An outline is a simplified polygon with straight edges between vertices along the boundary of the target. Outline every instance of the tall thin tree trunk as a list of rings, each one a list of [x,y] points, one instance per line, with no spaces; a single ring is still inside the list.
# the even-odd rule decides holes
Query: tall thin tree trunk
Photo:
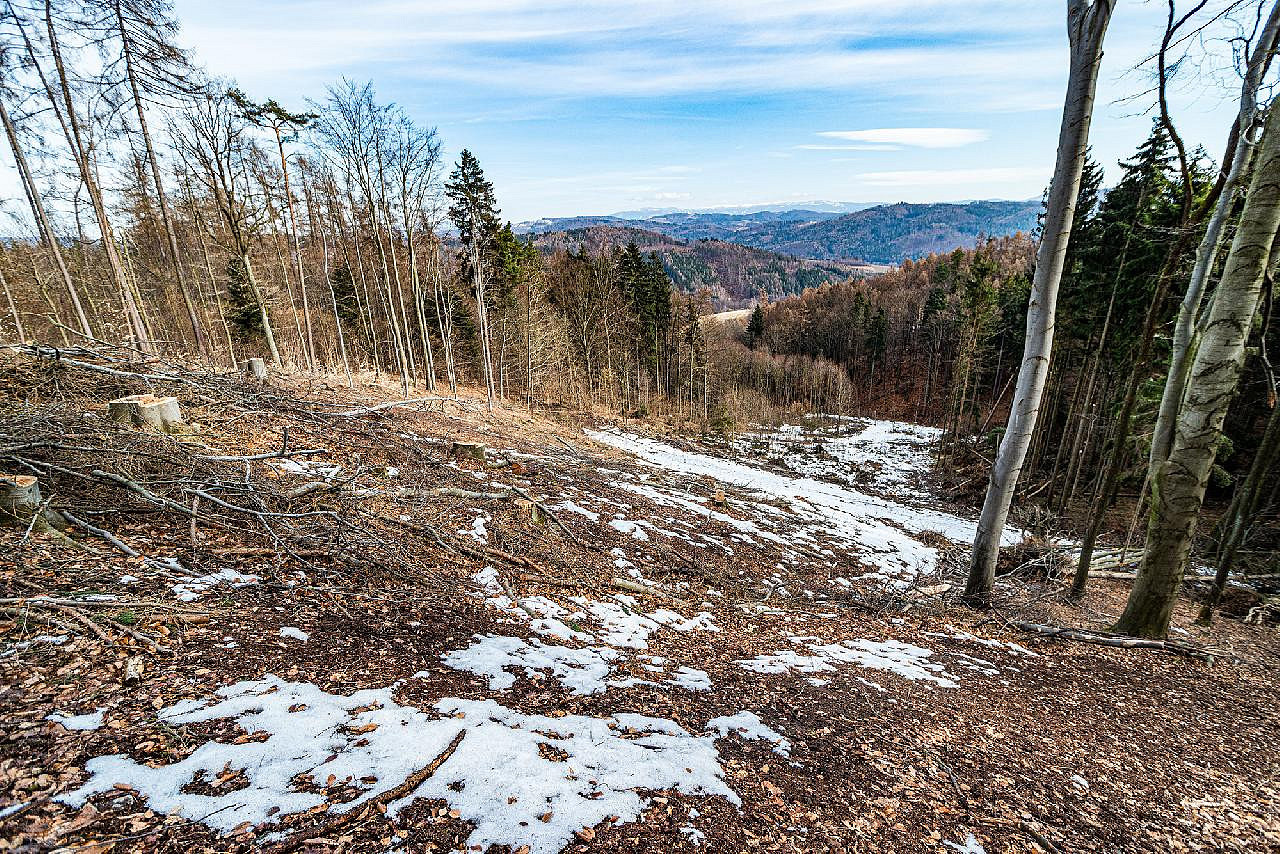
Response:
[[[1009,419],[993,468],[975,538],[965,598],[973,604],[987,603],[993,586],[1000,543],[1016,485],[1034,431],[1052,351],[1057,294],[1070,238],[1087,147],[1103,41],[1115,0],[1068,0],[1068,34],[1070,45],[1070,70],[1054,175],[1048,197],[1044,229],[1028,306],[1026,342]]]
[[[1116,631],[1143,637],[1166,636],[1228,408],[1236,391],[1245,353],[1280,224],[1280,110],[1273,110],[1267,118],[1254,173],[1232,246],[1188,378],[1184,403],[1178,415],[1170,454],[1152,474],[1152,498],[1145,553],[1124,611],[1116,624]]]
[[[15,326],[15,331],[19,342],[26,342],[26,333],[20,316],[2,268],[0,268],[0,289],[2,289]]]
[[[67,141],[78,166],[82,180],[88,193],[98,223],[101,240],[113,279],[121,298],[129,328],[136,346],[145,353],[153,349],[116,246],[104,199],[94,173],[73,100],[69,81],[53,19],[52,0],[45,0],[45,18],[50,47],[60,88],[61,97],[70,132]],[[56,106],[58,96],[47,90],[52,101]]]
[[[279,125],[273,125],[281,165],[283,180],[283,189],[289,221],[293,252],[299,289],[301,293],[303,322],[305,327],[304,349],[309,369],[315,371],[318,367],[315,351],[314,340],[304,266],[302,257],[293,197],[291,190],[289,172]]]
[[[248,251],[242,251],[240,256],[251,291],[257,304],[268,348],[273,364],[277,366],[281,365],[281,358],[277,345],[266,302],[253,269]]]
[[[1206,286],[1224,237],[1226,227],[1237,198],[1237,189],[1246,175],[1255,147],[1250,141],[1261,117],[1257,108],[1257,95],[1280,38],[1280,0],[1274,5],[1248,61],[1235,128],[1238,141],[1226,173],[1225,182],[1196,253],[1196,262],[1175,323],[1171,359],[1150,448],[1149,465],[1154,472],[1169,455],[1178,411],[1183,401],[1190,362],[1194,357],[1196,332]]]
[[[158,159],[150,134],[134,62],[133,47],[123,15],[121,0],[114,0],[113,4],[120,36],[126,74],[132,96],[159,207],[170,259],[196,345],[201,356],[209,357],[209,346],[189,289],[179,250],[177,237],[162,179]]]
[[[0,98],[0,121],[3,125],[12,151],[22,184],[43,242],[53,259],[69,296],[81,333],[92,339],[93,333],[78,290],[71,276],[57,238],[50,223],[16,130],[2,98]]]

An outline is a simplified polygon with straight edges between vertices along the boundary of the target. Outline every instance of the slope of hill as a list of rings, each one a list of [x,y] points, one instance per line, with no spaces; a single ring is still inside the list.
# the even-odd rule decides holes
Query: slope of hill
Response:
[[[974,245],[980,235],[997,236],[1034,230],[1042,204],[1037,201],[977,201],[959,204],[897,204],[877,206],[846,214],[811,210],[765,211],[743,214],[715,213],[667,213],[640,220],[606,216],[547,219],[521,224],[521,231],[541,233],[603,226],[650,230],[675,238],[724,240],[803,258],[895,264],[902,260]]]
[[[594,224],[566,230],[541,233],[534,237],[534,243],[545,252],[586,248],[593,252],[634,242],[644,252],[656,252],[679,290],[690,294],[705,289],[711,293],[716,309],[723,310],[749,305],[762,289],[773,298],[796,294],[807,288],[876,272],[879,268],[847,261],[812,261],[716,239],[685,240],[652,230],[626,225]]]

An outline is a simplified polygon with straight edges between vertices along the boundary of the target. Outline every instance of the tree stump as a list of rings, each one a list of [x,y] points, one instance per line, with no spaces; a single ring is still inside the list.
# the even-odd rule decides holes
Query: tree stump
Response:
[[[483,443],[478,443],[454,441],[450,443],[449,450],[450,455],[456,458],[463,459],[472,459],[484,462],[486,458],[486,447]]]
[[[55,511],[42,508],[42,498],[37,478],[33,476],[0,474],[0,525],[24,529],[30,524],[33,531],[42,532],[66,527],[66,521]]]
[[[159,397],[147,394],[119,398],[108,403],[108,420],[137,427],[147,427],[166,433],[175,432],[180,429],[183,423],[178,402],[175,397]]]
[[[240,365],[240,372],[245,378],[263,382],[267,379],[267,372],[264,358],[249,358],[242,361]]]

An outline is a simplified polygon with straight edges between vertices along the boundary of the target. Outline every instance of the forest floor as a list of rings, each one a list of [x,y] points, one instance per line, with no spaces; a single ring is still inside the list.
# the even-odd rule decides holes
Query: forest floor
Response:
[[[485,406],[475,396],[369,410],[395,399],[396,389],[310,377],[253,386],[236,379],[155,365],[144,378],[87,354],[59,364],[16,357],[0,370],[0,472],[40,474],[46,500],[76,519],[65,535],[0,532],[0,849],[30,851],[653,852],[657,851],[1090,852],[1280,850],[1280,658],[1275,629],[1221,617],[1210,630],[1193,626],[1194,602],[1183,601],[1173,636],[1214,653],[1213,660],[1055,640],[1016,629],[1014,620],[1103,629],[1122,607],[1126,581],[1101,580],[1079,607],[1064,602],[1059,581],[1026,570],[1001,577],[997,609],[981,614],[953,604],[974,511],[935,500],[929,473],[931,430],[886,422],[821,420],[710,443],[643,433],[636,424],[590,425]],[[105,422],[106,400],[145,391],[177,395],[188,426],[170,436]]]

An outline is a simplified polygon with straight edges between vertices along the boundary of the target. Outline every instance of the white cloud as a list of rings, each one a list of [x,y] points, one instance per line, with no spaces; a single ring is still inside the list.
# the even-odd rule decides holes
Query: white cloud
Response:
[[[899,127],[844,131],[825,131],[818,134],[823,137],[889,146],[898,146],[937,149],[962,147],[987,140],[991,136],[987,130],[964,128],[926,127]]]
[[[1037,181],[1047,182],[1050,175],[1049,168],[1029,167],[991,167],[987,168],[974,168],[886,171],[861,173],[857,177],[868,186],[884,188],[973,185],[1008,185],[1033,183]]]
[[[896,145],[878,144],[825,145],[821,144],[804,144],[793,147],[802,150],[833,151],[900,151],[901,147]]]

